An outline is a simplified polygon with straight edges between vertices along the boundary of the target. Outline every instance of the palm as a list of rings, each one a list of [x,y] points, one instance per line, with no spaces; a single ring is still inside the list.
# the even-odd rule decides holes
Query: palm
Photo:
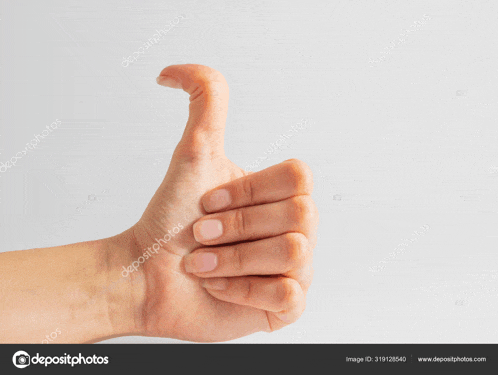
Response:
[[[162,250],[142,266],[146,282],[146,304],[144,315],[147,334],[153,336],[163,336],[192,341],[224,341],[247,335],[264,329],[269,325],[265,311],[219,300],[212,296],[200,284],[200,278],[185,272],[182,262],[182,257],[201,246],[195,241],[192,230],[192,224],[204,215],[199,204],[201,197],[212,188],[249,174],[222,155],[214,160],[180,160],[183,151],[180,145],[176,151],[176,163],[172,163],[163,183],[149,205],[142,218],[135,228],[135,236],[142,249],[149,247],[171,229],[180,224],[184,227],[168,244],[166,251]]]

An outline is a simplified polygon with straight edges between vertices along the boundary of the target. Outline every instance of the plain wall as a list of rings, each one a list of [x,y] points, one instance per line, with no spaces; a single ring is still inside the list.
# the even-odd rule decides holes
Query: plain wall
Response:
[[[498,51],[492,31],[496,28],[498,3],[489,1],[188,1],[95,1],[1,1],[0,162],[6,162],[57,118],[62,124],[0,176],[0,252],[61,245],[116,235],[136,223],[165,174],[174,148],[179,140],[188,116],[188,94],[156,85],[155,77],[168,65],[186,63],[204,64],[222,72],[230,86],[230,103],[225,140],[226,155],[242,168],[260,160],[257,171],[294,157],[307,162],[314,172],[314,197],[320,212],[319,241],[314,254],[315,279],[308,294],[306,311],[296,323],[270,334],[260,333],[232,341],[239,343],[489,343],[498,341]],[[123,61],[178,15],[186,16],[134,63]],[[172,339],[128,337],[104,341],[110,343],[147,343],[178,342]],[[278,151],[268,155],[267,149],[283,135],[294,134]],[[308,126],[293,134],[291,128],[306,119]]]

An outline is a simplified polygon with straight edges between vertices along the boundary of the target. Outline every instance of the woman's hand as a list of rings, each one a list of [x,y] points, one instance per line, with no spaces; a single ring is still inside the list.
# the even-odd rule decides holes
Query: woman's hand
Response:
[[[190,64],[169,66],[160,73],[158,83],[165,86],[182,89],[190,94],[190,114],[183,136],[175,151],[165,178],[138,223],[123,235],[134,238],[124,249],[136,260],[141,256],[139,267],[128,268],[135,289],[131,294],[137,311],[136,322],[137,334],[201,342],[216,342],[230,340],[260,331],[271,332],[297,320],[305,308],[305,297],[312,279],[312,250],[316,244],[318,213],[311,196],[313,182],[310,168],[303,162],[293,159],[256,173],[246,172],[226,158],[223,147],[224,130],[228,106],[228,85],[220,73],[208,67]],[[113,240],[119,242],[119,235]]]

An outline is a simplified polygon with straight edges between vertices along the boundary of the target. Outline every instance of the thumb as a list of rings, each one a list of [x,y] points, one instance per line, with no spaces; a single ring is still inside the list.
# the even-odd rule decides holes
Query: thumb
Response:
[[[190,94],[189,117],[181,140],[177,147],[177,151],[186,156],[194,158],[206,156],[224,156],[224,131],[228,108],[229,92],[228,85],[222,74],[211,68],[201,65],[185,64],[183,65],[171,65],[162,70],[157,80],[158,84],[173,88],[180,88]]]

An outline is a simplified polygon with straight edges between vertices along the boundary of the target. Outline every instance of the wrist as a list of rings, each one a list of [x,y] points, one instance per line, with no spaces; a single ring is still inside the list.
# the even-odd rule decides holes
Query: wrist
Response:
[[[143,270],[139,269],[133,272],[125,272],[137,258],[138,250],[132,228],[118,235],[101,240],[103,244],[107,268],[105,280],[98,288],[103,292],[97,298],[101,299],[105,307],[105,309],[110,326],[109,332],[99,339],[99,341],[115,337],[139,335],[145,335],[143,308],[145,300],[145,279],[143,275]]]

